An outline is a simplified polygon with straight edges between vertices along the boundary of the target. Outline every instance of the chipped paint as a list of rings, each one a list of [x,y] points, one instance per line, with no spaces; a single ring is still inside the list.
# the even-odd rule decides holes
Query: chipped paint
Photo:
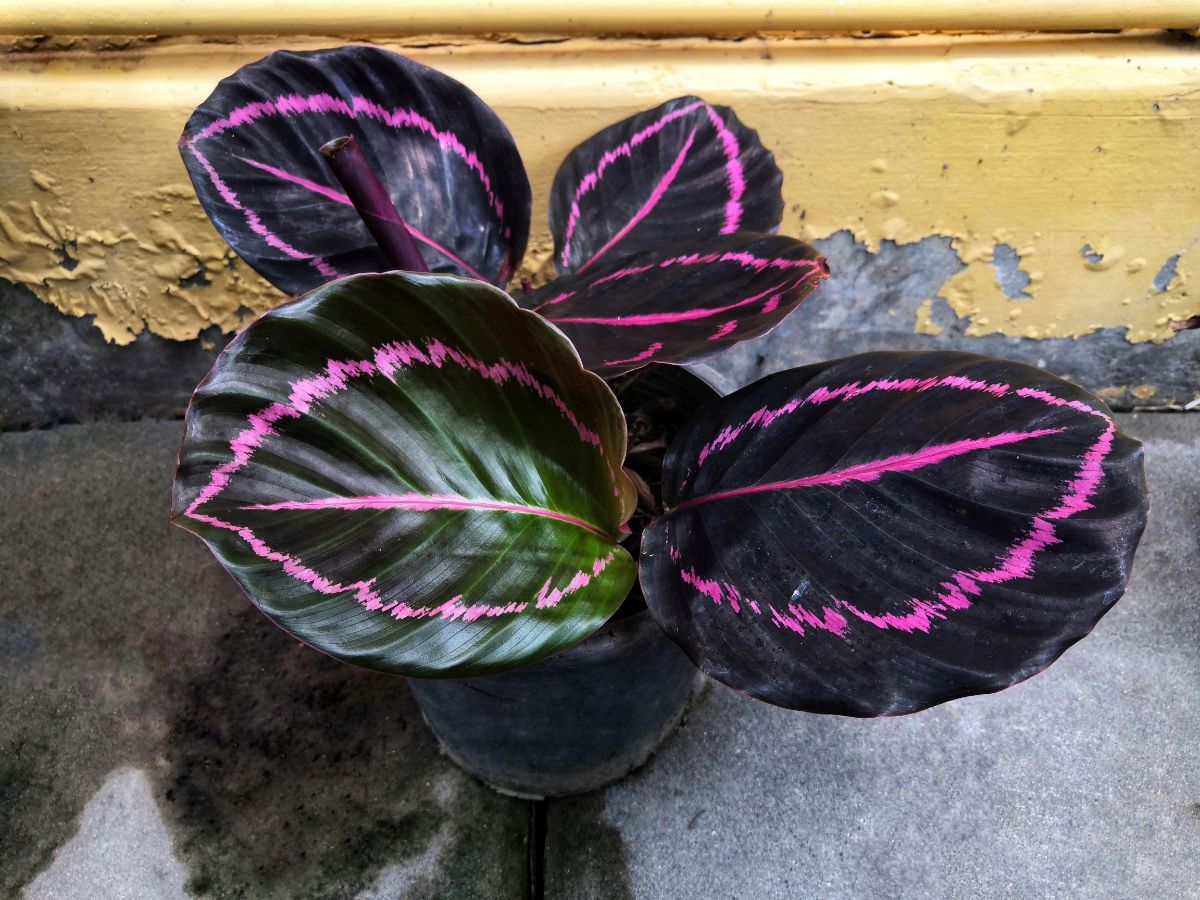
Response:
[[[1053,339],[1118,329],[1131,343],[1171,341],[1177,324],[1200,313],[1200,296],[1187,282],[1200,265],[1200,188],[1192,176],[1200,160],[1200,68],[1195,44],[1146,33],[1057,37],[1022,35],[913,36],[887,39],[563,40],[530,44],[433,43],[419,38],[386,44],[457,76],[493,104],[514,132],[530,170],[536,196],[532,250],[522,271],[537,283],[550,272],[545,203],[555,166],[570,147],[602,126],[672,96],[691,92],[734,107],[775,151],[785,175],[785,231],[816,240],[846,229],[874,251],[885,239],[908,245],[931,235],[947,236],[964,267],[932,292],[910,323],[916,334],[935,334],[938,296],[967,324],[965,334]],[[84,53],[46,41],[3,57],[7,88],[0,100],[0,147],[7,161],[0,178],[0,276],[21,283],[68,315],[91,315],[108,340],[124,344],[143,331],[184,341],[215,325],[228,332],[282,297],[229,256],[190,194],[174,144],[188,113],[223,75],[277,47],[326,46],[332,40],[262,38],[220,45],[176,38]],[[1023,279],[1017,296],[1002,283],[1001,265]]]
[[[193,339],[214,324],[228,333],[281,300],[280,294],[242,265],[210,228],[187,183],[168,183],[115,196],[106,194],[104,174],[84,175],[90,189],[84,189],[69,170],[55,177],[31,168],[27,178],[42,196],[0,203],[0,258],[3,277],[30,288],[37,296],[71,316],[91,315],[108,341],[126,345],[143,331],[178,340]],[[109,208],[112,203],[121,203],[119,211]],[[89,167],[86,171],[101,173],[103,169]]]

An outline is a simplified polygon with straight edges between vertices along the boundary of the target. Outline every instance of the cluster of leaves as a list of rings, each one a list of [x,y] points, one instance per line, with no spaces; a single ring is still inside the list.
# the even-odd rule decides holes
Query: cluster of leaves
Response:
[[[191,403],[173,500],[173,520],[200,535],[266,614],[299,638],[346,661],[404,675],[454,677],[503,670],[548,656],[587,636],[616,611],[637,579],[656,622],[710,675],[750,694],[792,708],[860,715],[905,713],[965,694],[997,690],[1040,671],[1089,629],[1122,593],[1147,510],[1139,444],[1121,433],[1099,399],[1032,367],[960,353],[875,353],[779,373],[708,404],[669,440],[640,434],[627,470],[627,421],[609,383],[651,363],[692,363],[773,328],[829,274],[816,251],[780,234],[782,177],[771,155],[731,110],[685,96],[615,124],[576,147],[556,172],[549,203],[557,280],[512,299],[504,290],[523,257],[530,226],[530,186],[509,131],[479,98],[449,77],[378,48],[352,47],[310,53],[277,53],[228,77],[190,119],[180,145],[199,197],[218,231],[241,257],[285,292],[305,294],[252,323],[227,348]],[[333,174],[319,148],[350,135],[383,186],[369,210]],[[416,247],[426,272],[399,272],[374,235],[391,226]],[[640,560],[625,549],[640,494]]]

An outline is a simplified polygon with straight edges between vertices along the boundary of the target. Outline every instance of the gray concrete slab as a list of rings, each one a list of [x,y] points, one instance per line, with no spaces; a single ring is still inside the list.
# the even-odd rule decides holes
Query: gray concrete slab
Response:
[[[1200,416],[1145,414],[1123,417],[1124,426],[1146,440],[1153,510],[1129,592],[1091,635],[1042,675],[998,695],[965,699],[909,717],[869,722],[776,710],[717,685],[692,710],[684,727],[646,768],[605,794],[554,803],[548,813],[547,898],[633,897],[642,900],[717,898],[1200,898]]]
[[[0,437],[0,891],[32,897],[527,897],[529,805],[490,793],[440,757],[402,682],[337,665],[288,639],[252,609],[197,540],[165,524],[170,473],[181,422],[80,425]],[[968,699],[908,718],[871,722],[789,714],[712,686],[651,765],[610,791],[550,804],[546,818],[545,896],[549,898],[1000,897],[1200,897],[1200,490],[1200,416],[1144,414],[1124,417],[1125,426],[1146,438],[1154,509],[1129,594],[1089,637],[1043,675],[998,696]]]
[[[253,609],[199,541],[166,523],[170,480],[182,422],[144,422],[61,427],[49,431],[0,434],[0,896],[74,898],[203,896],[261,898],[403,897],[508,898],[527,894],[530,806],[490,792],[441,757],[402,680],[354,670],[299,645]]]

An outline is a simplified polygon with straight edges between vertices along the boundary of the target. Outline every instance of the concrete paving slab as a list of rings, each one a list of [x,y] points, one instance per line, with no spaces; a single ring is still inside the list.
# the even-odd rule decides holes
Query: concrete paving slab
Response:
[[[60,898],[118,896],[515,898],[527,896],[529,805],[492,794],[441,758],[402,682],[344,667],[299,646],[256,614],[197,540],[165,524],[170,471],[181,422],[80,425],[0,437],[0,827],[0,894]],[[968,699],[905,719],[867,722],[785,713],[713,686],[650,766],[610,791],[550,804],[546,818],[545,896],[549,898],[902,897],[1200,897],[1200,532],[1200,417],[1144,413],[1122,421],[1146,440],[1154,510],[1129,594],[1087,639],[1043,675],[998,696]]]
[[[1148,413],[1122,417],[1123,425],[1146,441],[1153,510],[1129,592],[1091,635],[1042,675],[1000,694],[962,700],[906,718],[867,721],[801,714],[768,707],[715,684],[693,708],[684,727],[646,768],[607,793],[551,804],[546,855],[547,898],[631,897],[643,900],[714,898],[1196,898],[1200,890],[1200,417]]]
[[[144,422],[61,427],[50,431],[0,434],[0,860],[0,896],[75,898],[197,896],[263,898],[401,897],[510,898],[527,894],[529,804],[492,793],[441,757],[402,680],[352,669],[299,645],[255,611],[199,541],[166,523],[170,480],[182,422]]]

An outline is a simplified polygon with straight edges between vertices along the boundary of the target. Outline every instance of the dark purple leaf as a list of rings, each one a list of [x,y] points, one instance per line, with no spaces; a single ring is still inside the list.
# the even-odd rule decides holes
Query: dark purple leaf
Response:
[[[375,47],[351,46],[307,52],[276,52],[226,78],[190,118],[179,145],[199,199],[221,236],[248,264],[283,291],[300,294],[341,275],[392,269],[319,153],[320,146],[345,134],[354,137],[389,193],[431,271],[466,275],[504,286],[524,254],[529,228],[531,196],[528,180],[511,135],[496,115],[471,91],[445,75],[393,53]]]
[[[740,231],[769,232],[778,228],[783,211],[782,174],[754,131],[743,125],[729,107],[712,106],[697,97],[681,97],[607,127],[572,150],[555,175],[550,202],[550,224],[555,244],[554,262],[559,274],[587,271],[599,261],[680,242],[686,237],[699,242]]]
[[[554,280],[520,301],[558,326],[575,344],[586,367],[607,377],[654,362],[680,363],[713,355],[734,344],[761,335],[780,322],[829,274],[824,259],[811,247],[787,236],[740,233],[701,240],[689,240],[669,248],[608,260],[593,269]]]
[[[388,672],[430,676],[474,675],[540,659],[589,635],[617,609],[634,581],[635,563],[618,541],[635,503],[633,488],[621,469],[626,437],[622,412],[601,379],[586,371],[563,336],[494,287],[458,277],[393,273],[341,279],[261,317],[228,345],[189,408],[173,499],[173,521],[201,536],[261,610],[294,636],[340,659]]]
[[[658,623],[714,678],[768,702],[802,710],[869,716],[908,713],[964,695],[998,690],[1038,673],[1087,632],[1123,593],[1148,510],[1140,444],[1122,433],[1101,401],[1065,381],[1026,365],[961,353],[870,353],[772,375],[710,406],[679,433],[665,461],[664,502],[671,511],[646,530],[641,563],[642,587]]]

